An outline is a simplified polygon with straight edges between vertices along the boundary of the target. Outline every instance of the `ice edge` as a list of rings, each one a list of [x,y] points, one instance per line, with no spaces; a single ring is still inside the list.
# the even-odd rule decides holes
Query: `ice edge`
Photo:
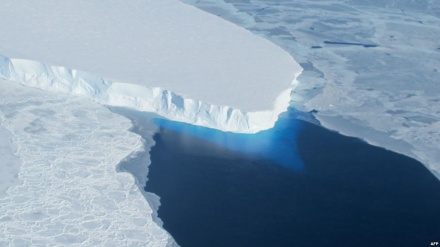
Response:
[[[100,104],[111,106],[127,107],[141,111],[153,112],[168,119],[220,130],[241,133],[253,133],[272,128],[277,120],[279,114],[287,110],[289,106],[291,90],[297,85],[297,79],[303,69],[296,72],[290,88],[285,89],[275,100],[273,110],[247,112],[227,106],[215,105],[186,97],[159,87],[145,87],[138,85],[113,81],[85,72],[61,66],[53,66],[36,61],[21,59],[12,59],[0,54],[0,78],[20,83],[27,86],[49,91],[63,93],[71,95],[84,96]]]

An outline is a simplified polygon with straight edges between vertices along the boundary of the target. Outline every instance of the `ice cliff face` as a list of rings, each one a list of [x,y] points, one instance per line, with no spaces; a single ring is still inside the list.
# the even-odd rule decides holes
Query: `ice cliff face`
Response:
[[[0,78],[20,83],[27,86],[55,92],[86,97],[94,101],[105,105],[129,107],[137,110],[154,112],[169,119],[221,130],[244,133],[253,133],[273,127],[280,113],[286,110],[289,105],[291,88],[287,88],[275,99],[273,110],[267,111],[246,112],[226,106],[214,105],[180,95],[159,87],[147,87],[139,85],[112,81],[81,71],[64,67],[49,65],[35,61],[20,59],[12,59],[0,55]],[[295,79],[299,75],[300,71],[295,75]],[[294,79],[292,86],[296,84]]]

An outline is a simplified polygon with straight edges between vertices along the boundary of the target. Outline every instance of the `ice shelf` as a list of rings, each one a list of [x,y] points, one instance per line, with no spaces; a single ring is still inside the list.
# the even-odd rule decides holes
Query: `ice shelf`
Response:
[[[291,87],[302,70],[289,54],[276,45],[236,25],[176,0],[136,0],[128,2],[113,0],[103,3],[97,0],[87,1],[68,0],[60,2],[52,0],[42,1],[19,0],[15,1],[1,1],[0,22],[9,24],[0,26],[0,54],[12,58],[11,67],[2,66],[1,70],[15,70],[19,77],[8,77],[3,73],[3,79],[17,80],[27,85],[33,84],[53,91],[57,88],[66,87],[72,77],[70,68],[89,72],[76,77],[93,91],[98,92],[89,80],[92,74],[109,82],[122,82],[126,84],[112,83],[105,86],[109,91],[108,101],[98,100],[103,103],[128,106],[135,101],[154,101],[161,97],[163,106],[146,107],[142,110],[154,110],[171,119],[229,131],[244,132],[254,132],[272,127],[279,113],[287,109]],[[63,80],[63,85],[56,84],[58,79]],[[25,60],[41,61],[41,63],[30,62]]]

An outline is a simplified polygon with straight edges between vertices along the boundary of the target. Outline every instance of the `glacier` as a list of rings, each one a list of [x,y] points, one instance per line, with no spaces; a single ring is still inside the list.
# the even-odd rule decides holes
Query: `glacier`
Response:
[[[66,92],[64,85],[58,85],[50,79],[64,79],[64,84],[73,77],[69,74],[71,69],[79,81],[104,89],[100,78],[107,78],[106,82],[128,83],[136,86],[114,84],[108,91],[114,93],[105,99],[106,95],[97,95],[100,101],[109,100],[109,104],[121,105],[136,104],[151,108],[172,119],[230,131],[251,133],[272,127],[279,112],[286,109],[290,100],[287,96],[302,69],[292,56],[278,46],[236,25],[176,0],[135,0],[128,3],[116,0],[107,1],[105,5],[99,0],[85,1],[66,0],[62,2],[51,0],[40,1],[22,0],[17,1],[1,0],[0,20],[10,25],[0,25],[0,54],[11,59],[2,63],[3,78],[22,82],[32,78],[34,84],[46,89],[51,85]],[[139,97],[143,93],[142,97],[155,101],[154,106],[148,106]],[[160,96],[164,99],[162,106],[158,103]],[[90,95],[90,89],[85,89],[84,93]],[[39,64],[24,60],[39,61]],[[9,68],[19,73],[8,72]],[[76,88],[76,94],[83,89]],[[43,82],[46,76],[48,81]]]

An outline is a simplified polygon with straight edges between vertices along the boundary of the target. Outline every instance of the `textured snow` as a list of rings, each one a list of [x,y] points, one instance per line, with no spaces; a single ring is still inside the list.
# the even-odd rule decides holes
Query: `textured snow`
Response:
[[[0,177],[0,198],[4,196],[7,189],[12,186],[20,184],[20,181],[17,176],[18,174],[20,162],[19,158],[14,154],[16,148],[12,141],[13,137],[9,131],[1,127],[1,123],[3,120],[0,115]]]
[[[130,174],[118,172],[116,168],[122,159],[130,155],[154,144],[153,139],[141,141],[141,137],[127,130],[132,126],[129,120],[117,114],[110,112],[107,108],[86,99],[52,93],[22,86],[16,83],[0,80],[0,127],[12,132],[17,147],[16,154],[22,160],[18,176],[22,183],[8,188],[4,196],[0,197],[0,246],[172,246],[176,244],[171,236],[153,218],[156,214],[145,199],[143,193]]]
[[[348,135],[359,137],[373,144],[410,156],[422,162],[440,179],[440,41],[440,1],[424,0],[415,1],[405,0],[337,0],[319,1],[299,0],[295,1],[285,0],[270,1],[264,0],[184,0],[184,1],[244,27],[268,39],[284,48],[300,63],[304,70],[298,78],[299,83],[292,94],[292,106],[303,111],[318,111],[315,115],[322,125]]]
[[[38,61],[48,64],[85,71],[112,81],[135,84],[149,88],[159,87],[168,93],[177,95],[186,99],[193,99],[189,107],[194,106],[192,114],[196,114],[200,111],[215,111],[208,115],[235,114],[228,112],[236,110],[238,119],[229,120],[239,122],[250,121],[249,126],[258,129],[268,129],[274,124],[260,127],[260,122],[253,124],[253,120],[267,117],[267,112],[280,107],[274,103],[281,93],[290,89],[301,69],[289,54],[276,45],[236,25],[176,0],[134,0],[129,2],[113,0],[108,1],[104,4],[98,0],[66,0],[61,2],[54,0],[37,1],[27,0],[1,0],[0,21],[9,25],[0,25],[0,53],[8,57]],[[203,121],[210,122],[217,118],[192,120],[187,117],[166,115],[171,118],[204,125]],[[20,70],[29,69],[37,73],[44,72],[44,66],[30,68],[24,63]],[[244,125],[237,127],[223,128],[226,130],[246,132]],[[221,124],[216,125],[206,124],[205,126],[223,129]],[[201,101],[209,105],[205,107],[199,107]],[[248,112],[253,114],[249,117],[243,116]],[[260,118],[256,112],[264,113]],[[20,64],[14,64],[16,70]],[[210,108],[217,107],[219,111]],[[222,116],[221,121],[227,121]]]

